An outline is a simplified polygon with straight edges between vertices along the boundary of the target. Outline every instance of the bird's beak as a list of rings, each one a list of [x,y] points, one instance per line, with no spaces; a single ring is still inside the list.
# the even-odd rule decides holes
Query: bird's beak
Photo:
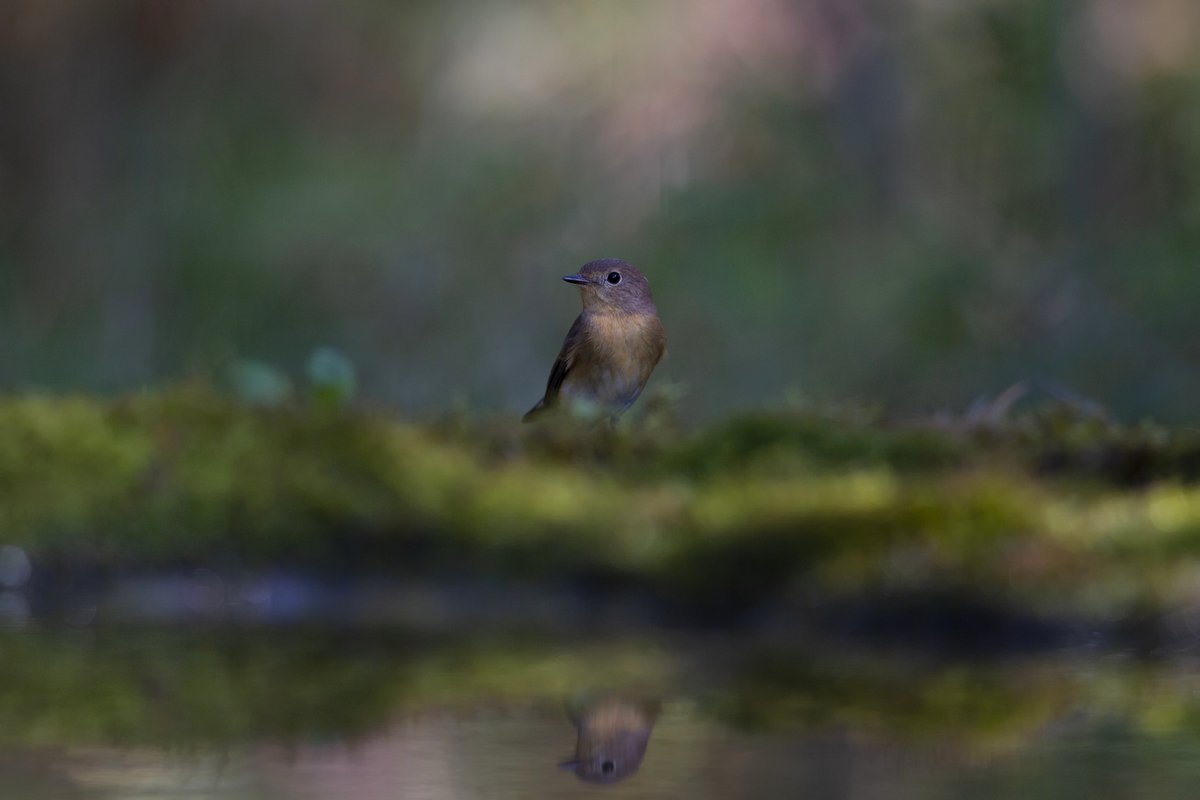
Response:
[[[565,276],[561,279],[570,283],[582,285],[588,285],[592,283],[592,281],[579,274]]]

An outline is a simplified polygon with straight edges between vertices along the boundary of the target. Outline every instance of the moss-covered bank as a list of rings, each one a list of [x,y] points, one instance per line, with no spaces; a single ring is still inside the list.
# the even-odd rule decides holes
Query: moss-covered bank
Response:
[[[836,597],[942,592],[1041,613],[1107,617],[1186,606],[1200,588],[1200,489],[1192,483],[1200,464],[1200,433],[1143,426],[1127,429],[1053,410],[987,427],[885,422],[869,415],[834,416],[792,411],[751,414],[687,435],[653,420],[611,430],[576,425],[522,426],[511,420],[451,418],[419,425],[378,413],[244,406],[204,388],[191,387],[106,401],[80,397],[15,397],[0,401],[0,543],[22,546],[37,563],[136,566],[203,563],[232,558],[243,564],[319,565],[403,572],[439,570],[529,580],[576,578],[641,589],[685,606],[742,607]]]

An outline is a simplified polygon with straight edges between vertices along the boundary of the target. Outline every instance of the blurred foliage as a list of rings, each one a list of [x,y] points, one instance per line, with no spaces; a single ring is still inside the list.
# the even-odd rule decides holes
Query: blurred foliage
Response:
[[[696,433],[683,433],[661,414],[598,430],[570,423],[524,426],[507,417],[479,420],[455,414],[425,425],[299,402],[271,409],[241,404],[200,385],[109,400],[31,396],[0,401],[0,543],[23,547],[36,564],[139,566],[212,563],[229,557],[247,565],[342,566],[401,574],[470,574],[541,581],[600,579],[645,589],[663,602],[714,615],[868,594],[945,592],[956,603],[977,601],[1026,613],[1113,619],[1128,613],[1187,607],[1196,575],[1192,555],[1200,541],[1200,433],[1147,426],[1124,428],[1062,406],[976,423],[890,421],[867,412],[836,417],[799,409],[757,412]]]
[[[1124,418],[1192,419],[1200,382],[1192,312],[1200,299],[1193,258],[1200,241],[1200,13],[1192,0],[902,0],[699,0],[560,5],[531,0],[494,5],[426,3],[151,0],[96,4],[49,0],[9,0],[0,22],[0,388],[114,390],[234,369],[249,391],[279,396],[281,384],[245,364],[277,364],[298,376],[316,346],[330,346],[353,362],[358,395],[410,409],[523,409],[534,401],[577,301],[556,279],[594,256],[626,256],[650,275],[671,342],[658,377],[691,387],[684,409],[691,418],[779,399],[797,387],[812,398],[866,398],[903,411],[958,407],[1028,378],[1101,399]]]

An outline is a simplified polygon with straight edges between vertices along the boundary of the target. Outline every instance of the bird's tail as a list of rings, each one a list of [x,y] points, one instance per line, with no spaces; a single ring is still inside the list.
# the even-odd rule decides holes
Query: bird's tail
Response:
[[[532,421],[541,413],[546,409],[545,399],[543,398],[522,417],[522,422],[527,423]]]

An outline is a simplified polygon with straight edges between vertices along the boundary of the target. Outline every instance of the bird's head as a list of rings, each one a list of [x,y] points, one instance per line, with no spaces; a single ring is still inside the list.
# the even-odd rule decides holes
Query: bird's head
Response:
[[[655,309],[648,281],[642,272],[621,259],[601,259],[585,264],[576,274],[565,276],[563,280],[579,286],[584,309],[592,311],[612,312],[629,314],[654,313]]]

